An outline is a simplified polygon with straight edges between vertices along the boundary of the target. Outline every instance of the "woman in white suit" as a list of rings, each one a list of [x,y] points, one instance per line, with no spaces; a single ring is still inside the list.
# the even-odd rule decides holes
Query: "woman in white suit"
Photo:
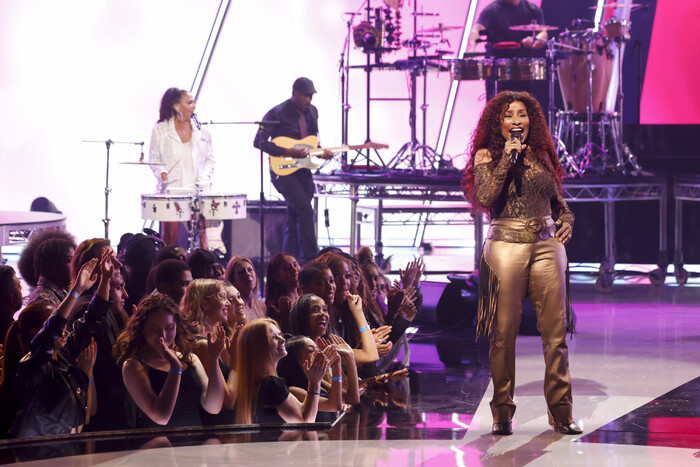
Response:
[[[176,88],[171,88],[166,91],[161,100],[159,119],[152,131],[149,156],[149,161],[164,164],[152,166],[154,173],[158,180],[157,193],[177,192],[201,190],[210,191],[214,164],[211,137],[208,131],[192,120],[196,105],[194,98],[189,92]],[[163,239],[167,245],[173,245],[177,242],[178,222],[161,222]],[[206,249],[206,236],[201,237],[202,247]]]

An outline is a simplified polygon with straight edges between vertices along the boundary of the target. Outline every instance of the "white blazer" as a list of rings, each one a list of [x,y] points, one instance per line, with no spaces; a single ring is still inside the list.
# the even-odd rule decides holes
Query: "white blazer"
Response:
[[[211,188],[211,180],[214,169],[214,161],[212,147],[211,136],[207,129],[197,130],[190,121],[192,128],[191,146],[182,143],[175,128],[174,119],[171,118],[155,125],[152,131],[149,154],[149,162],[159,162],[165,164],[160,166],[151,166],[152,170],[157,179],[157,193],[163,193],[169,188],[188,188],[195,190],[196,186],[189,184],[184,186],[183,179],[194,180],[198,187],[208,192]],[[195,173],[186,178],[184,159],[190,147],[193,166]],[[160,178],[162,172],[168,173],[168,181],[163,183]]]

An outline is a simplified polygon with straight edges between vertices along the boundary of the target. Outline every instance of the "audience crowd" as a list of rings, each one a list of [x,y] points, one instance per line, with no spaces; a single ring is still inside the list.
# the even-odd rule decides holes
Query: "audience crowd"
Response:
[[[370,249],[365,247],[355,257],[333,246],[325,249],[313,260],[302,266],[291,254],[281,253],[271,258],[267,267],[264,299],[253,262],[244,256],[233,256],[225,266],[209,250],[197,249],[187,254],[181,246],[166,246],[158,237],[142,234],[124,234],[115,252],[108,239],[94,238],[77,243],[73,236],[62,230],[45,230],[32,237],[18,260],[19,277],[11,266],[0,266],[0,437],[27,437],[135,428],[266,423],[297,423],[333,420],[341,410],[360,404],[360,393],[373,384],[385,383],[407,373],[403,364],[395,360],[400,348],[407,346],[406,331],[421,308],[420,280],[425,268],[421,260],[411,261],[392,284],[381,274]],[[23,301],[20,276],[32,290]]]

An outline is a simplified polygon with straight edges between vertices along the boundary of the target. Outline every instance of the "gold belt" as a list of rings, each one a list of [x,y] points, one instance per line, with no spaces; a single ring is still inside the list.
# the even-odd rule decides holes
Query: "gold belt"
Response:
[[[546,240],[554,236],[554,226],[548,226],[545,218],[537,217],[525,220],[524,230],[517,230],[509,229],[499,226],[490,226],[488,233],[487,238],[498,241],[503,241],[513,243],[534,243],[540,240]]]

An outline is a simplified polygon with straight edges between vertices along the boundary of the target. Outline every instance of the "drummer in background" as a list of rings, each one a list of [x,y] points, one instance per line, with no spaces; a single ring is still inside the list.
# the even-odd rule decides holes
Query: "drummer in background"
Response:
[[[470,32],[468,52],[475,52],[478,38],[483,35],[487,35],[486,50],[487,56],[495,58],[536,58],[545,56],[544,49],[548,36],[546,30],[539,32],[534,36],[529,32],[510,30],[510,26],[533,24],[545,24],[543,12],[541,8],[527,0],[495,0],[483,9],[477,21]],[[498,81],[498,91],[509,90],[515,90],[528,91],[536,97],[545,110],[547,96],[546,81]],[[488,101],[496,95],[495,81],[486,81],[486,96]]]
[[[171,88],[166,91],[161,100],[159,115],[159,119],[152,131],[149,156],[149,161],[164,164],[151,167],[158,181],[157,192],[175,194],[200,190],[209,191],[211,187],[211,179],[214,168],[211,137],[208,131],[200,127],[195,117],[192,121],[196,105],[194,98],[189,92],[176,88]],[[167,246],[176,244],[178,235],[178,222],[161,222],[161,233]],[[207,248],[206,230],[202,229],[200,239],[202,248]]]

